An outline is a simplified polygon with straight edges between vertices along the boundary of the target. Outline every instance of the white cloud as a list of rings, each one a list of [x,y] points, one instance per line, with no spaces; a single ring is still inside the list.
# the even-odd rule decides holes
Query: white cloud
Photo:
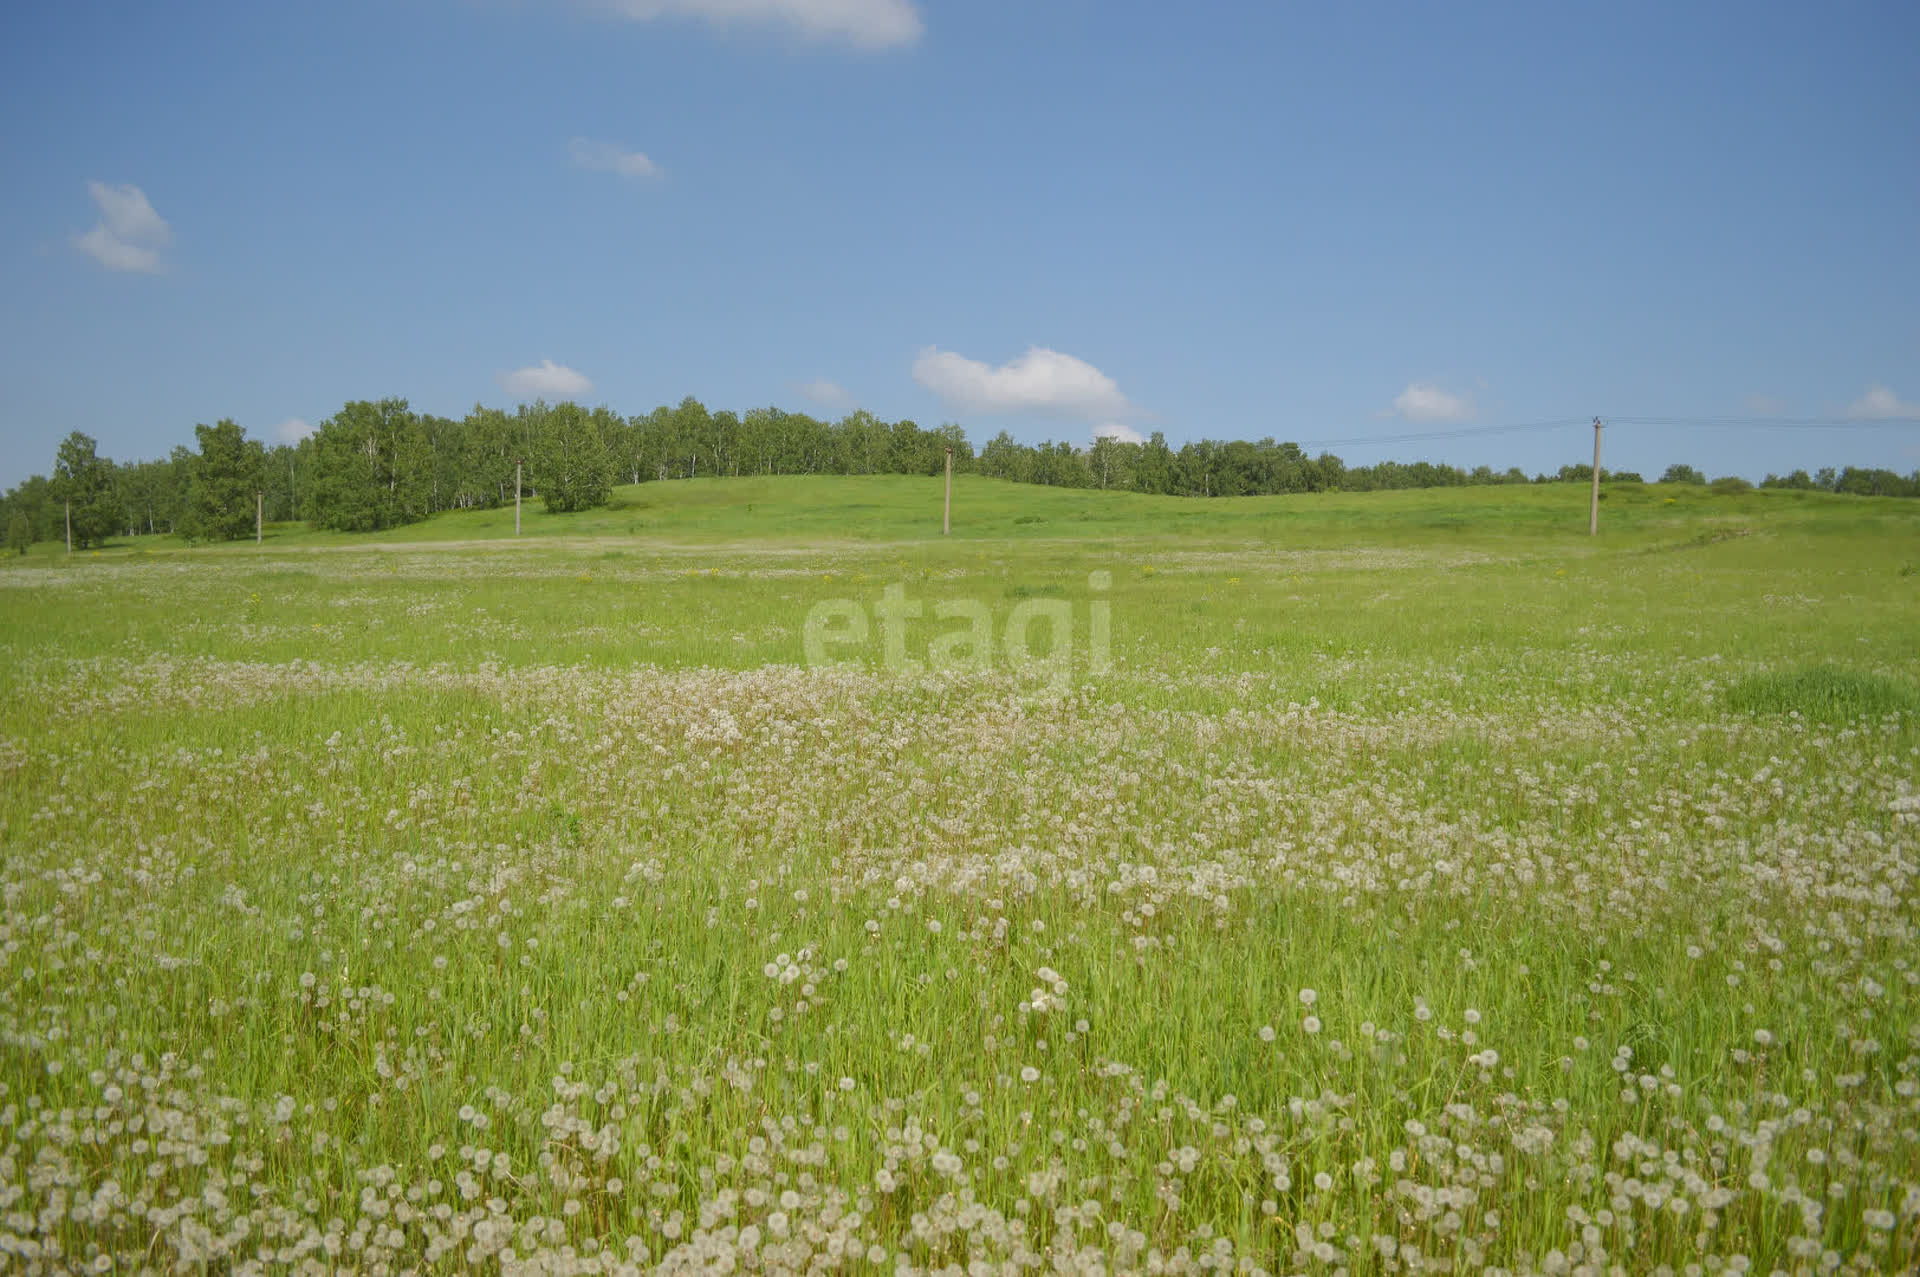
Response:
[[[1025,354],[998,367],[930,346],[922,350],[913,366],[913,378],[956,410],[984,414],[1029,413],[1099,422],[1135,414],[1133,406],[1105,373],[1078,358],[1043,347],[1030,347]]]
[[[817,406],[830,411],[843,411],[851,409],[855,403],[854,395],[831,379],[817,378],[795,387],[801,396]]]
[[[499,375],[497,379],[502,388],[510,394],[523,398],[541,398],[574,399],[590,394],[594,386],[590,379],[576,370],[544,359],[538,364]]]
[[[598,0],[600,7],[634,20],[645,21],[666,17],[702,20],[713,26],[766,25],[786,27],[812,40],[842,40],[860,48],[877,49],[914,44],[925,29],[917,7],[911,0]]]
[[[92,230],[73,236],[73,245],[110,270],[143,273],[158,273],[164,268],[158,251],[171,241],[170,225],[157,214],[144,192],[135,185],[112,186],[96,181],[88,181],[87,190],[101,212],[100,221]]]
[[[592,171],[613,173],[627,178],[649,178],[661,176],[663,171],[655,162],[641,152],[628,150],[615,144],[576,137],[569,142],[568,151],[573,163],[578,167]]]
[[[1757,392],[1746,395],[1742,401],[1745,411],[1754,415],[1763,416],[1781,415],[1787,411],[1789,405],[1783,397]]]
[[[158,253],[152,249],[125,242],[115,237],[105,227],[97,227],[92,230],[75,236],[74,245],[110,270],[140,273],[161,273],[162,267]]]
[[[104,224],[115,236],[126,240],[164,245],[171,238],[168,224],[159,216],[142,190],[131,184],[115,187],[91,180],[88,184],[89,193],[101,210]]]
[[[307,421],[296,417],[287,419],[271,427],[271,433],[278,442],[292,445],[312,433],[312,428]]]
[[[1461,422],[1473,419],[1474,409],[1471,397],[1453,394],[1432,383],[1415,382],[1408,385],[1393,401],[1393,414],[1411,422]]]
[[[1108,437],[1120,442],[1138,444],[1145,442],[1145,437],[1138,431],[1126,425],[1114,421],[1094,426],[1092,433],[1094,439]]]
[[[1920,417],[1920,404],[1903,401],[1889,388],[1883,385],[1873,385],[1868,388],[1864,395],[1849,407],[1848,416],[1865,419],[1891,419],[1913,417]]]

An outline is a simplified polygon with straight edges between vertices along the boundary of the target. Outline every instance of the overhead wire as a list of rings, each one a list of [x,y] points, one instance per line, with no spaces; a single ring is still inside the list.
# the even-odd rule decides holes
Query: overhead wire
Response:
[[[1567,418],[1544,421],[1465,427],[1447,430],[1364,437],[1345,437],[1295,440],[1299,446],[1306,447],[1340,444],[1346,446],[1405,443],[1564,428],[1589,425],[1590,418]]]
[[[1845,417],[1692,417],[1632,416],[1608,417],[1602,416],[1602,426],[1627,425],[1678,428],[1690,427],[1756,429],[1774,428],[1842,430],[1863,429],[1896,429],[1920,426],[1920,416],[1892,416],[1867,418]]]
[[[1858,429],[1904,429],[1920,427],[1920,415],[1865,418],[1841,417],[1804,417],[1798,418],[1735,416],[1703,417],[1654,416],[1610,416],[1600,415],[1603,428],[1634,426],[1669,428],[1792,428],[1836,431]],[[1515,423],[1460,427],[1442,430],[1367,436],[1339,436],[1294,440],[1299,447],[1364,446],[1417,443],[1513,433],[1590,427],[1594,418],[1582,417]]]

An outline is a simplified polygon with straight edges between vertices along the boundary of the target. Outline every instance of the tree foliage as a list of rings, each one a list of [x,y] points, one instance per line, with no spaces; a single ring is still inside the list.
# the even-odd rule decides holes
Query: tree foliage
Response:
[[[310,518],[320,526],[341,531],[374,531],[422,519],[432,512],[429,462],[432,454],[422,424],[404,399],[389,398],[377,402],[352,401],[321,425],[315,436]]]
[[[120,523],[113,487],[111,463],[97,455],[96,442],[91,436],[75,431],[58,446],[50,495],[60,504],[64,528],[69,519],[74,548],[86,548],[99,544],[114,532]]]
[[[66,500],[74,500],[75,543],[85,547],[114,534],[187,533],[210,537],[246,536],[252,529],[254,491],[262,492],[267,522],[306,520],[329,529],[371,531],[410,523],[444,510],[498,507],[514,501],[516,462],[521,463],[524,491],[558,512],[608,504],[613,485],[742,475],[879,474],[939,475],[952,448],[954,468],[1016,482],[1197,497],[1591,480],[1590,460],[1529,477],[1519,469],[1388,461],[1353,467],[1332,452],[1309,453],[1292,441],[1196,439],[1174,448],[1160,431],[1139,442],[1105,435],[1084,446],[1058,441],[1026,443],[1000,431],[977,452],[959,425],[931,428],[858,410],[832,421],[771,406],[718,412],[689,397],[632,417],[570,403],[523,405],[510,412],[477,404],[461,419],[414,413],[405,399],[349,402],[306,438],[262,448],[229,420],[196,429],[199,449],[175,447],[166,458],[117,465],[98,456],[92,439],[76,433],[61,444],[51,478],[33,475],[0,498],[0,517],[23,516],[33,540],[61,538]],[[1766,477],[1761,487],[1920,498],[1920,476],[1858,466]],[[1698,468],[1677,463],[1660,476],[1663,483],[1708,484]],[[1602,480],[1629,481],[1637,474],[1602,470]]]
[[[259,441],[248,440],[242,427],[227,418],[213,426],[197,425],[195,431],[199,449],[191,458],[187,508],[183,529],[189,536],[210,540],[234,540],[254,534],[257,493],[261,490],[265,457]]]
[[[550,512],[574,512],[607,505],[613,485],[614,459],[605,437],[609,430],[618,430],[618,420],[602,408],[590,413],[575,403],[563,403],[549,409],[543,402],[533,407],[535,450],[531,479]]]

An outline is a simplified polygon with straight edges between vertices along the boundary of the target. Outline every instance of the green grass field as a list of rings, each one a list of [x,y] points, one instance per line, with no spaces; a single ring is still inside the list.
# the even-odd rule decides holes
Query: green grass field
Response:
[[[955,535],[942,539],[937,479],[700,480],[620,489],[613,508],[577,516],[475,511],[365,539],[272,527],[266,543],[194,548],[149,538],[71,557],[42,545],[0,575],[0,1271],[569,1271],[1891,1272],[1920,1260],[1920,502],[1614,485],[1593,540],[1577,485],[1201,501],[1020,487],[967,477],[955,483]],[[839,661],[807,663],[823,615]]]

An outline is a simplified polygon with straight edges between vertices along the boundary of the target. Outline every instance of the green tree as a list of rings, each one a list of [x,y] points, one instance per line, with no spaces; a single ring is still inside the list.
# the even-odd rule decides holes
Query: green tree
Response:
[[[7,548],[20,556],[26,554],[33,541],[31,526],[28,517],[24,512],[16,511],[9,518],[7,531]]]
[[[269,523],[294,520],[302,517],[302,510],[306,495],[306,476],[312,452],[310,439],[304,438],[295,444],[278,444],[265,449],[263,459],[264,518]]]
[[[392,440],[389,498],[392,522],[400,524],[423,521],[439,508],[434,499],[435,459],[426,424],[417,416],[409,412],[395,422]]]
[[[1204,439],[1184,445],[1174,457],[1174,493],[1210,497],[1218,494],[1215,481],[1217,445],[1213,441]]]
[[[345,531],[374,531],[425,517],[431,492],[430,455],[421,426],[404,399],[388,399],[377,402],[355,401],[347,404],[316,431],[310,488],[314,520],[324,527]]]
[[[1093,476],[1084,456],[1066,442],[1043,444],[1035,450],[1031,482],[1059,487],[1084,488],[1093,486]]]
[[[60,504],[63,523],[70,516],[73,542],[78,549],[102,543],[121,523],[120,512],[113,485],[111,463],[97,455],[97,443],[89,435],[75,431],[58,446],[53,479],[53,499]]]
[[[874,414],[864,409],[858,409],[843,419],[837,427],[846,441],[846,457],[848,473],[863,474],[881,473],[885,471],[890,431]]]
[[[451,504],[460,508],[493,507],[512,503],[515,461],[523,456],[517,449],[514,421],[503,411],[476,404],[459,425],[460,438],[458,476]]]
[[[1140,451],[1140,445],[1123,441],[1108,434],[1100,434],[1095,437],[1088,454],[1088,463],[1096,486],[1103,489],[1131,487],[1134,459]]]
[[[1866,468],[1849,466],[1842,471],[1834,489],[1840,493],[1868,496],[1915,496],[1911,482],[1895,472],[1882,468]]]
[[[183,445],[174,445],[165,463],[157,463],[164,467],[164,480],[162,486],[162,517],[166,518],[169,534],[182,531],[181,522],[187,511],[194,459],[194,453]]]
[[[195,425],[199,450],[193,459],[185,529],[190,536],[212,540],[235,540],[254,534],[257,496],[262,484],[264,455],[260,441],[246,439],[244,430],[232,420],[223,419],[213,426]]]
[[[575,403],[563,403],[551,408],[536,403],[534,410],[537,426],[531,479],[551,512],[574,512],[608,504],[616,463],[595,417]]]
[[[675,410],[664,405],[656,408],[644,417],[635,416],[629,424],[628,447],[631,451],[633,472],[642,477],[634,481],[670,479],[676,477],[675,456]]]
[[[709,426],[708,445],[712,457],[707,471],[713,478],[738,475],[737,453],[742,425],[737,415],[728,409],[711,414]]]
[[[949,422],[941,425],[933,433],[939,450],[937,455],[939,463],[944,469],[946,449],[951,449],[955,473],[969,472],[975,468],[974,454],[963,428],[957,423]]]
[[[28,478],[8,494],[9,508],[27,514],[35,542],[53,539],[59,516],[51,480],[44,476],[36,475]]]
[[[1019,482],[1030,482],[1034,464],[1032,451],[1016,441],[1007,431],[1003,430],[985,445],[980,458],[980,472],[990,477]]]
[[[1706,479],[1703,473],[1696,468],[1689,465],[1677,463],[1669,466],[1661,476],[1660,483],[1706,485]]]
[[[704,456],[709,473],[712,467],[710,440],[712,429],[711,415],[701,401],[688,395],[671,414],[666,424],[664,440],[671,459],[672,477],[698,477]]]
[[[626,453],[626,437],[628,430],[626,420],[603,405],[593,409],[588,416],[606,451],[610,482],[619,482],[622,475],[622,459]]]
[[[1174,456],[1162,431],[1154,431],[1142,447],[1134,467],[1135,486],[1140,491],[1159,494],[1171,493],[1174,489]]]
[[[169,464],[164,461],[143,461],[119,467],[120,495],[126,524],[137,534],[151,534],[161,530],[160,524],[168,509],[171,497]]]

